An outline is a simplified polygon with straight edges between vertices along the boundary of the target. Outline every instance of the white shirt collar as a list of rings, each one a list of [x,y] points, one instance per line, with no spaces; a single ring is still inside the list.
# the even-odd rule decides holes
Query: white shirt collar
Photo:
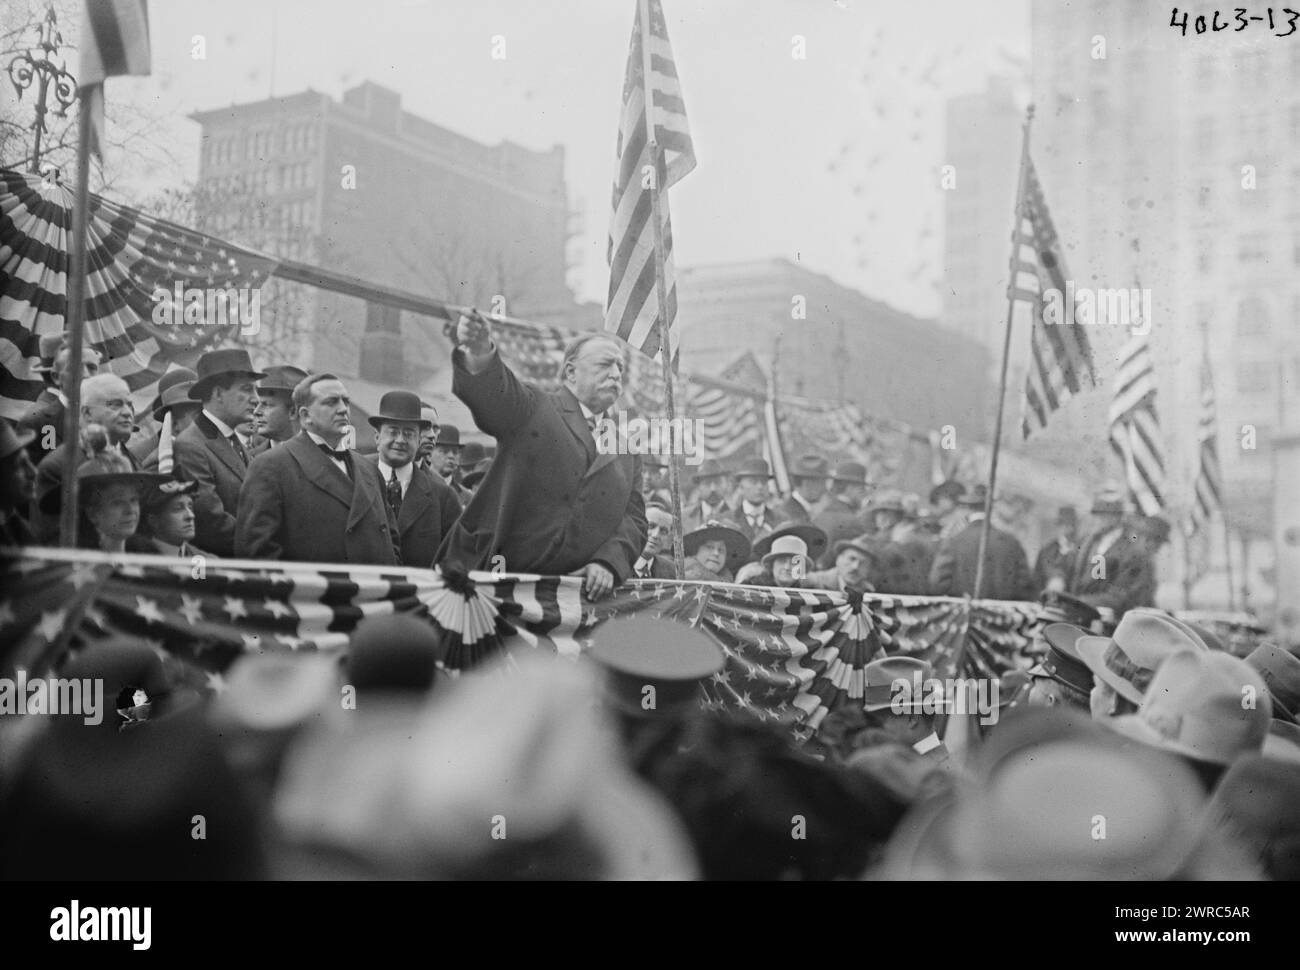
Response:
[[[638,573],[638,574],[648,569],[653,560],[644,556],[640,556],[634,566],[634,572]]]
[[[65,408],[69,406],[69,401],[64,391],[60,388],[54,387],[52,390],[57,399],[60,401]]]
[[[766,506],[761,504],[752,504],[747,500],[742,500],[742,504],[744,513],[747,517],[764,515],[766,511]]]
[[[791,497],[795,499],[804,509],[810,512],[812,511],[812,503],[808,500],[804,498],[798,490],[791,491]]]
[[[395,473],[404,494],[412,479],[413,475],[413,466],[410,462],[398,468],[394,468],[380,458],[377,465],[385,482]]]
[[[233,429],[215,416],[205,408],[201,411],[217,429],[223,438],[228,439],[234,433]]]

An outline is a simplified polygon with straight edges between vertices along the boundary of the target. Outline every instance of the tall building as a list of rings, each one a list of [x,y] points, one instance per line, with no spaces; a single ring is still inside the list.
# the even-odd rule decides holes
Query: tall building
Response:
[[[792,395],[854,403],[870,415],[904,422],[922,432],[953,424],[961,440],[978,440],[986,435],[988,353],[978,341],[939,326],[935,321],[913,317],[783,258],[763,261],[682,268],[677,278],[682,367],[687,370],[714,374],[749,350],[766,369],[776,357],[781,388]]]
[[[523,317],[536,314],[558,324],[578,310],[566,282],[568,219],[563,147],[537,153],[507,141],[493,146],[481,144],[401,109],[400,94],[367,81],[345,92],[340,102],[314,91],[192,114],[203,130],[199,187],[210,208],[209,228],[229,238],[314,265],[432,297]],[[276,332],[262,335],[264,353],[385,386],[447,387],[448,346],[435,320],[304,286],[273,281],[264,299]]]
[[[946,105],[944,162],[950,182],[945,184],[944,213],[943,325],[984,345],[994,368],[999,367],[1004,337],[1010,250],[1009,235],[1013,225],[1017,175],[1022,136],[1023,111],[1016,101],[1011,79],[993,76],[984,91],[951,98]],[[1016,342],[1013,349],[1022,361],[1027,354],[1028,339]]]
[[[1141,286],[1151,289],[1153,346],[1166,442],[1170,514],[1181,520],[1189,508],[1195,466],[1199,367],[1206,346],[1214,368],[1228,521],[1237,537],[1232,553],[1236,579],[1257,594],[1250,605],[1269,610],[1273,578],[1273,489],[1292,486],[1275,481],[1271,440],[1295,400],[1293,388],[1300,375],[1300,286],[1295,273],[1300,264],[1300,166],[1291,161],[1300,142],[1300,45],[1272,36],[1287,29],[1284,16],[1273,31],[1264,20],[1238,32],[1232,13],[1220,16],[1230,29],[1195,32],[1197,11],[1191,11],[1186,33],[1171,23],[1170,10],[1124,0],[1096,0],[1075,4],[1035,0],[1032,7],[1033,90],[1038,113],[1033,135],[1036,162],[1070,260],[1072,274],[1102,288]],[[1210,575],[1193,593],[1201,605],[1225,605],[1222,542],[1213,551]],[[1118,328],[1097,327],[1105,362],[1126,335]],[[1094,419],[1104,422],[1105,395],[1091,395]]]

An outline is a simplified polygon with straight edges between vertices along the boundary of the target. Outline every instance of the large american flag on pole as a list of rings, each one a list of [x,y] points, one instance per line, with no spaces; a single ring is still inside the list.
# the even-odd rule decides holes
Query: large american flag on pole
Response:
[[[1193,501],[1190,511],[1190,530],[1193,535],[1202,530],[1216,509],[1222,506],[1222,485],[1221,470],[1217,448],[1217,419],[1211,366],[1207,347],[1200,372],[1200,407],[1197,430],[1198,450],[1198,470],[1195,479]]]
[[[695,167],[696,160],[660,0],[640,0],[632,34],[623,90],[607,257],[611,269],[604,326],[653,359],[660,350],[657,323],[660,311],[656,285],[655,240],[651,186],[658,184],[664,249],[665,326],[668,331],[672,359],[676,363],[679,341],[676,327],[676,292],[673,266],[671,225],[667,190]],[[649,131],[660,152],[658,166],[652,156]]]
[[[1109,411],[1110,443],[1124,464],[1127,487],[1136,507],[1145,515],[1154,515],[1163,509],[1164,460],[1163,446],[1155,402],[1156,390],[1153,360],[1146,335],[1136,334],[1122,347],[1114,385],[1114,394]]]
[[[1052,289],[1060,300],[1066,293],[1068,276],[1059,239],[1032,161],[1025,149],[1022,195],[1017,201],[1009,293],[1010,300],[1028,303],[1032,310],[1031,353],[1022,399],[1022,439],[1045,427],[1052,413],[1083,388],[1096,385],[1093,353],[1086,327],[1075,322],[1074,307],[1065,307],[1065,319],[1054,322],[1047,318],[1047,292]]]

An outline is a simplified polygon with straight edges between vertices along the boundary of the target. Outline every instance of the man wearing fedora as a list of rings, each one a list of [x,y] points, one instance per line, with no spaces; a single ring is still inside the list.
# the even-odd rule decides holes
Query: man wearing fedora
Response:
[[[266,367],[266,376],[259,381],[256,387],[257,401],[254,411],[254,427],[257,435],[266,443],[265,447],[274,447],[291,439],[300,430],[292,401],[293,392],[297,385],[308,376],[307,371],[292,365],[274,365]]]
[[[783,522],[810,523],[819,512],[821,503],[827,489],[827,479],[830,473],[829,463],[825,458],[812,454],[806,454],[799,457],[790,469],[792,488],[790,495],[777,506],[777,517]]]
[[[311,562],[393,565],[401,563],[396,519],[385,496],[386,487],[376,466],[358,452],[339,447],[350,424],[350,400],[346,386],[332,373],[307,376],[294,391],[294,403],[302,431],[288,442],[262,453],[253,461],[240,491],[234,545],[238,557]]]
[[[813,517],[813,522],[827,534],[830,547],[831,561],[823,561],[823,566],[832,566],[838,553],[834,549],[839,543],[862,535],[869,530],[862,514],[863,503],[869,491],[866,466],[849,460],[836,466],[829,477],[828,493],[819,514]]]
[[[775,529],[777,522],[777,512],[769,503],[769,483],[774,479],[767,461],[761,458],[744,460],[735,473],[739,499],[739,507],[734,521],[751,544],[769,534]]]
[[[668,507],[661,503],[651,502],[646,507],[647,531],[646,542],[641,555],[633,565],[634,578],[674,580],[678,578],[671,554],[673,517]]]
[[[706,459],[692,478],[696,489],[696,501],[683,510],[683,528],[688,531],[701,528],[708,520],[733,521],[737,514],[726,501],[731,488],[731,476],[723,464],[715,459]]]
[[[633,564],[644,549],[646,525],[639,455],[599,452],[594,430],[621,396],[627,365],[627,346],[609,332],[583,333],[568,344],[562,361],[559,389],[550,393],[520,381],[499,357],[486,320],[477,313],[460,319],[453,356],[453,391],[468,407],[478,428],[497,439],[498,451],[473,497],[440,550],[441,560],[468,569],[486,569],[500,556],[507,570],[557,575],[581,572],[587,597],[601,600],[632,573]]]
[[[1056,517],[1057,534],[1041,548],[1035,560],[1034,569],[1035,586],[1039,589],[1066,590],[1074,567],[1074,560],[1077,550],[1078,524],[1076,512],[1073,506],[1061,506]]]
[[[176,436],[174,444],[176,460],[185,477],[199,484],[195,494],[196,544],[221,557],[234,555],[235,529],[240,493],[252,456],[236,432],[237,426],[252,420],[257,401],[255,382],[268,375],[253,368],[247,351],[242,349],[224,349],[209,352],[200,357],[196,369],[198,376],[189,391],[190,398],[202,404],[201,411],[187,429]]]
[[[409,391],[389,391],[380,400],[379,413],[367,419],[374,429],[377,453],[373,462],[383,480],[385,498],[396,520],[403,565],[421,568],[432,568],[441,539],[450,532],[461,511],[461,505],[451,486],[440,478],[414,464],[422,432],[431,431],[418,397]]]
[[[1037,594],[1025,550],[1015,535],[993,526],[989,530],[982,590],[975,590],[975,581],[978,569],[980,538],[984,520],[984,509],[987,493],[985,486],[975,486],[962,502],[970,511],[970,521],[960,532],[940,544],[930,572],[931,594],[942,596],[972,596],[984,599],[1017,600],[1033,599]]]
[[[1177,653],[1185,651],[1208,652],[1209,648],[1197,632],[1174,617],[1157,610],[1142,608],[1127,612],[1109,636],[1094,635],[1078,627],[1071,628],[1073,651],[1092,672],[1094,684],[1090,699],[1090,708],[1094,719],[1099,720],[1135,712],[1151,685],[1155,672],[1165,660]]]
[[[36,537],[24,515],[35,495],[36,471],[26,448],[36,436],[31,430],[16,432],[7,420],[0,419],[0,546],[20,546],[33,544]]]

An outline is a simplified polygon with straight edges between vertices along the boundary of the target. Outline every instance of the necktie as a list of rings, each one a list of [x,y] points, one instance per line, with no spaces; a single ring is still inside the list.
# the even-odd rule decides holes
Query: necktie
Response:
[[[600,417],[594,414],[587,417],[586,421],[593,438],[595,437],[596,427]]]
[[[230,443],[235,452],[242,462],[247,465],[248,461],[248,457],[246,452],[239,440],[237,434],[232,433],[229,438]]]
[[[402,500],[402,495],[401,486],[394,471],[389,477],[386,484],[386,500],[395,517],[399,516]]]

